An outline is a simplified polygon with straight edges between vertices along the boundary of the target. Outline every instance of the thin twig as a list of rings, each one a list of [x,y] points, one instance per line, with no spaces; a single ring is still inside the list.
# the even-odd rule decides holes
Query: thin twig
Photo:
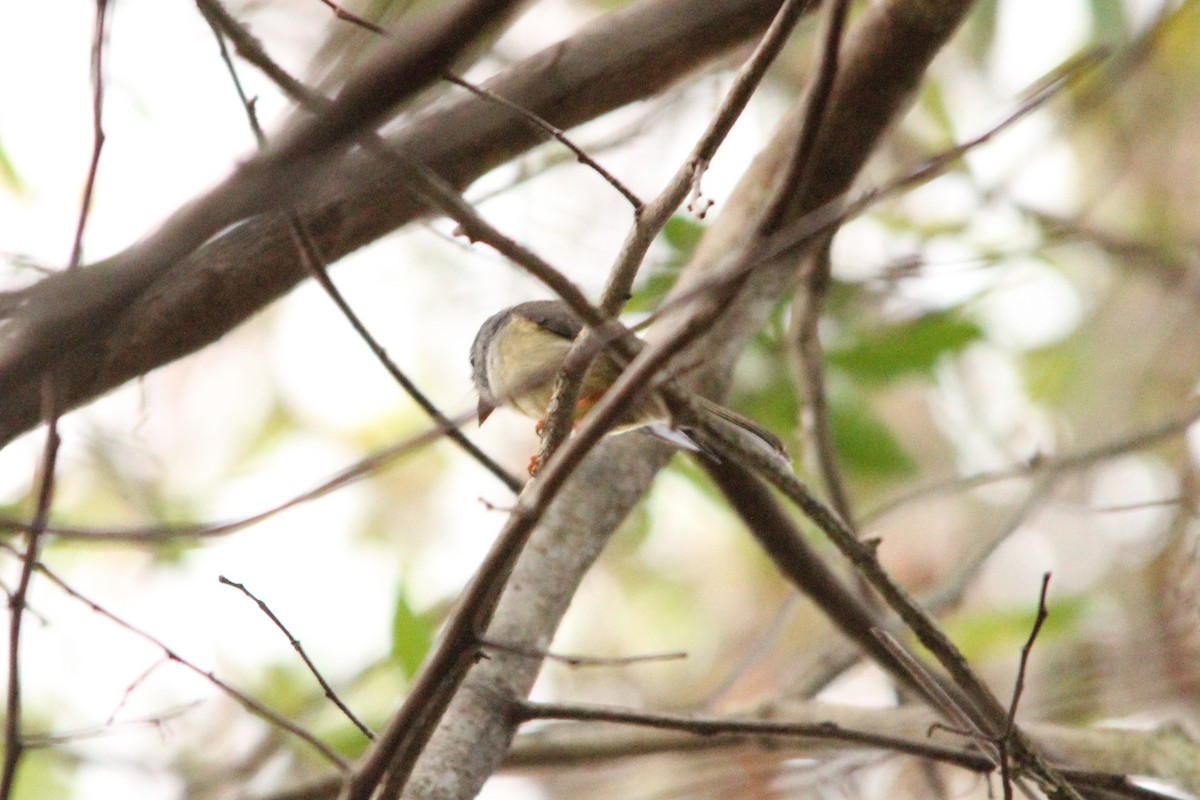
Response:
[[[58,432],[59,405],[52,371],[42,378],[42,419],[46,420],[47,430],[38,479],[36,508],[27,534],[27,542],[17,586],[9,597],[9,636],[4,753],[0,775],[0,800],[8,800],[13,790],[20,758],[24,748],[21,727],[22,707],[20,677],[20,638],[29,585],[32,578],[33,566],[38,560],[41,538],[47,526],[54,490],[55,469],[60,442]],[[106,38],[107,0],[97,0],[90,63],[92,90],[93,145],[67,268],[73,270],[80,265],[83,239],[90,211],[94,185],[105,138],[102,122],[104,88],[103,55]]]
[[[824,354],[819,334],[820,319],[830,280],[830,247],[833,239],[827,237],[810,255],[794,300],[794,334],[791,338],[796,371],[801,381],[805,401],[803,413],[807,416],[808,427],[819,471],[832,506],[851,527],[856,529],[852,507],[839,464],[829,411],[824,368]]]
[[[600,304],[601,310],[606,317],[616,314],[627,300],[638,270],[651,244],[687,196],[690,189],[698,185],[709,164],[739,118],[808,6],[805,1],[789,0],[782,4],[752,53],[739,70],[712,119],[687,158],[655,199],[649,203],[629,231],[612,268]]]
[[[60,538],[154,543],[179,538],[207,538],[228,535],[251,526],[310,501],[315,500],[391,465],[394,461],[421,449],[440,436],[440,430],[435,428],[411,436],[367,456],[315,486],[276,505],[246,517],[226,522],[191,525],[120,529],[101,529],[46,525],[45,532]],[[1136,450],[1153,446],[1170,437],[1179,435],[1200,417],[1200,409],[1191,409],[1185,414],[1166,420],[1146,429],[1079,452],[1010,470],[983,473],[954,481],[932,485],[895,499],[866,515],[865,519],[872,524],[898,507],[932,494],[973,487],[1042,471],[1061,474]],[[34,526],[28,521],[0,517],[0,529],[30,532]],[[461,425],[473,419],[473,412],[465,411],[452,419],[453,424]],[[933,607],[941,607],[945,601],[939,593],[926,601]],[[1012,525],[1004,527],[1004,536],[1012,530]],[[1028,511],[1022,511],[1014,516],[1021,519]]]
[[[363,734],[366,738],[373,741],[375,737],[374,732],[354,714],[320,672],[305,651],[298,638],[296,638],[266,603],[255,595],[242,583],[233,581],[223,575],[218,577],[219,582],[237,589],[257,604],[259,608],[283,633],[321,687],[325,695]]]
[[[985,773],[994,768],[994,764],[984,756],[959,749],[843,727],[832,722],[798,723],[770,720],[751,720],[709,715],[691,715],[640,711],[609,706],[545,703],[517,700],[512,702],[514,714],[520,721],[543,720],[559,720],[605,722],[684,732],[702,736],[737,735],[752,737],[798,737],[861,745],[950,763],[975,772]]]
[[[834,508],[853,530],[855,526],[850,500],[839,467],[828,411],[819,324],[831,276],[830,248],[835,230],[830,229],[810,252],[797,289],[797,307],[803,306],[804,311],[797,319],[797,334],[794,338],[807,401],[806,406],[812,422],[813,440],[822,477]],[[827,21],[816,75],[809,91],[800,138],[790,172],[762,226],[764,232],[774,231],[781,223],[790,203],[802,195],[809,179],[812,156],[820,127],[832,95],[848,7],[847,0],[837,0],[827,5]],[[801,292],[805,295],[805,303],[799,302]]]
[[[1051,574],[1048,572],[1043,575],[1036,616],[1028,637],[1022,648],[1017,674],[1008,712],[1007,725],[1005,732],[998,742],[1002,784],[1005,800],[1012,800],[1012,782],[1008,760],[1007,743],[1009,738],[1016,729],[1016,716],[1019,703],[1023,695],[1029,659],[1035,642],[1049,614],[1047,606],[1047,595]]]
[[[203,701],[193,701],[150,716],[116,721],[110,718],[102,724],[80,729],[50,733],[37,734],[27,737],[25,744],[31,749],[58,746],[72,743],[85,739],[91,739],[111,735],[117,728],[152,727],[161,731],[168,721],[182,716],[199,707]]]
[[[1032,97],[1022,100],[1018,107],[981,134],[943,151],[904,175],[860,193],[848,200],[849,190],[834,197],[804,215],[773,232],[754,252],[740,259],[737,264],[718,269],[660,305],[649,319],[656,319],[671,311],[705,296],[720,287],[743,282],[750,273],[781,258],[797,253],[818,237],[835,230],[885,200],[928,183],[947,171],[969,152],[987,143],[1040,108],[1095,67],[1103,57],[1103,49],[1072,60],[1070,72],[1054,73],[1057,78]]]
[[[443,433],[515,493],[519,491],[523,483],[471,441],[394,362],[329,277],[322,257],[313,238],[294,209],[286,211],[287,221],[304,267],[329,297],[359,337],[389,374],[427,415],[439,425]],[[197,0],[218,41],[222,57],[234,83],[259,146],[264,148],[266,140],[254,110],[253,102],[247,98],[224,44],[225,35],[233,40],[239,54],[260,69],[293,97],[305,97],[310,104],[328,108],[328,101],[316,95],[290,76],[270,58],[256,40],[223,7],[218,0]]]
[[[930,484],[904,493],[885,502],[864,515],[864,524],[873,524],[902,507],[931,496],[968,490],[989,484],[1039,473],[1066,473],[1135,451],[1156,445],[1165,440],[1182,434],[1200,418],[1200,404],[1193,398],[1185,411],[1148,427],[1076,452],[1057,457],[1042,456],[1014,467],[978,473],[964,477]]]
[[[58,407],[52,376],[43,378],[43,413],[48,425],[37,479],[36,506],[27,536],[18,582],[9,599],[8,681],[6,701],[4,751],[0,781],[0,800],[9,800],[12,794],[20,759],[24,749],[21,726],[23,708],[21,695],[20,640],[28,591],[39,552],[42,535],[47,523],[54,493],[55,472],[60,442],[58,431]]]
[[[638,196],[567,136],[565,132],[531,110],[491,90],[469,81],[451,72],[447,72],[442,76],[444,80],[465,89],[479,97],[511,111],[536,130],[559,142],[571,152],[579,162],[592,169],[629,202],[636,216],[641,214],[644,205]],[[333,11],[336,17],[381,36],[392,36],[391,31],[346,11],[330,0],[319,0]]]
[[[123,692],[121,697],[106,721],[105,725],[111,725],[115,723],[117,717],[129,699],[139,686],[155,672],[159,667],[168,662],[168,659],[161,657],[148,667],[132,681],[128,684]]]
[[[759,226],[760,234],[769,234],[778,230],[794,200],[807,194],[807,185],[811,177],[812,159],[820,130],[832,97],[838,66],[840,49],[849,5],[848,0],[835,0],[827,5],[828,17],[817,70],[805,102],[804,116],[794,155],[789,161],[788,171],[778,189],[772,204]]]
[[[154,543],[177,538],[208,538],[227,535],[259,523],[290,509],[325,496],[391,465],[394,461],[420,450],[439,439],[443,434],[440,428],[430,428],[367,456],[313,487],[278,504],[249,516],[231,522],[188,526],[157,526],[140,529],[112,530],[94,530],[64,527],[47,527],[46,532],[62,538],[87,539]],[[29,523],[10,519],[0,519],[0,528],[30,532],[34,527]],[[472,418],[471,412],[465,412],[451,421],[459,426]]]
[[[682,651],[646,654],[642,655],[609,657],[560,654],[539,648],[520,646],[493,640],[480,636],[477,643],[483,648],[534,659],[555,661],[572,667],[611,667],[679,660],[687,658],[687,653]]]
[[[108,0],[96,0],[96,9],[90,65],[92,88],[92,108],[93,142],[89,165],[85,180],[77,223],[67,268],[74,269],[80,265],[82,257],[82,241],[91,207],[91,203],[102,150],[106,139],[102,123],[102,116],[104,91],[103,53],[107,38],[106,24]]]
[[[280,714],[219,678],[211,671],[205,670],[189,661],[152,634],[123,619],[76,590],[42,562],[35,560],[30,568],[47,579],[65,593],[116,625],[159,649],[165,658],[200,676],[253,714],[306,743],[342,772],[349,771],[349,765],[335,752],[314,735]],[[0,541],[0,549],[13,550]]]
[[[792,501],[832,542],[899,616],[921,643],[946,670],[972,707],[963,707],[976,728],[993,740],[1004,732],[1008,712],[976,674],[964,656],[925,609],[888,575],[880,563],[873,543],[859,540],[832,508],[826,505],[798,480],[787,462],[745,445],[741,440],[714,426],[703,426],[703,420],[695,420],[705,434],[705,443],[726,457],[750,467]],[[1007,739],[1017,759],[1025,764],[1044,786],[1078,800],[1078,792],[1040,756],[1030,741],[1016,728]],[[678,397],[674,402],[686,404],[686,398]]]
[[[798,245],[821,233],[833,230],[886,199],[925,184],[948,170],[969,152],[989,142],[997,136],[1036,111],[1099,64],[1107,53],[1101,47],[1072,60],[1070,71],[1053,73],[1055,78],[1031,96],[1022,99],[1018,107],[984,132],[938,154],[910,172],[887,183],[861,193],[847,202],[845,192],[802,217],[775,230],[769,242],[764,246],[761,258],[768,261],[795,250]]]
[[[465,89],[479,97],[511,111],[534,129],[559,142],[573,154],[577,160],[597,173],[630,203],[636,216],[641,214],[644,205],[640,198],[568,137],[565,132],[529,109],[490,90],[448,71],[442,76],[444,80]],[[335,16],[379,35],[388,36],[393,35],[384,28],[345,11],[329,0],[319,0],[334,11]]]
[[[788,0],[782,5],[751,55],[742,66],[713,118],[687,158],[655,199],[636,216],[609,274],[599,305],[603,317],[615,317],[629,297],[636,276],[652,243],[687,196],[690,187],[698,187],[701,177],[782,48],[807,5],[803,0]],[[545,464],[565,440],[574,422],[574,411],[579,389],[590,361],[581,355],[594,333],[588,332],[576,345],[560,370],[547,412],[537,463]]]
[[[644,206],[643,201],[621,181],[571,140],[563,131],[530,110],[486,88],[473,83],[451,73],[446,73],[444,79],[498,105],[511,111],[534,128],[560,143],[573,153],[577,160],[598,174],[629,202],[636,216],[642,213]]]
[[[994,739],[979,728],[975,721],[978,716],[978,711],[969,710],[956,698],[947,693],[926,666],[917,659],[890,633],[882,629],[875,629],[874,634],[880,641],[906,668],[913,683],[922,687],[926,696],[932,698],[938,712],[946,719],[951,721],[949,725],[937,724],[937,728],[951,731],[975,741],[992,759],[994,768],[999,759]]]
[[[387,30],[365,19],[346,10],[340,5],[330,0],[318,0],[332,10],[337,18],[349,22],[374,33],[386,36],[392,35]]]

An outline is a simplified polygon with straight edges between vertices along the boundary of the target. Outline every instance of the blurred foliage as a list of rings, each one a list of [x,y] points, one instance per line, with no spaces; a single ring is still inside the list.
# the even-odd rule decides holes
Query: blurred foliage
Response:
[[[836,392],[829,405],[830,424],[840,465],[857,476],[877,479],[900,478],[917,473],[917,463],[907,452],[888,426],[851,392]]]
[[[15,800],[42,800],[46,798],[65,798],[71,795],[75,771],[70,760],[56,751],[44,749],[35,749],[26,752],[22,759],[21,769],[17,775],[13,793]]]
[[[419,613],[413,609],[407,598],[401,592],[395,602],[391,630],[391,658],[401,669],[405,677],[411,679],[416,673],[428,652],[432,643],[436,620],[428,614]]]
[[[1037,613],[1036,604],[1023,603],[1015,607],[986,609],[949,617],[944,626],[955,643],[969,660],[982,663],[997,659],[1011,658],[1019,652],[1029,639]],[[1078,636],[1090,610],[1090,600],[1079,597],[1068,597],[1048,602],[1048,615],[1034,643],[1039,650],[1052,649],[1067,638]]]
[[[928,378],[939,359],[954,354],[982,337],[982,332],[978,325],[963,319],[958,311],[928,313],[906,322],[878,327],[863,331],[853,341],[827,349],[827,360],[830,366],[844,372],[852,382],[867,384],[883,384],[904,376],[925,374]]]

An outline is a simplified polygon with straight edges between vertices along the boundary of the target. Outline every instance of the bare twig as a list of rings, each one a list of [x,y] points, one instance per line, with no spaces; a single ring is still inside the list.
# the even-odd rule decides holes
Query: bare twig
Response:
[[[543,719],[606,722],[678,731],[704,736],[735,734],[755,738],[800,737],[866,746],[946,762],[977,772],[986,773],[995,767],[987,757],[960,749],[879,734],[869,731],[849,729],[831,722],[795,723],[767,720],[749,720],[722,716],[677,714],[639,711],[608,706],[542,703],[518,700],[513,702],[514,712],[520,721]]]
[[[161,657],[148,667],[132,681],[125,688],[120,699],[108,717],[105,724],[110,725],[116,722],[116,719],[135,690],[161,666],[170,661],[165,657]]]
[[[730,458],[752,467],[801,509],[804,513],[832,542],[899,616],[921,643],[939,662],[962,691],[969,706],[958,704],[970,717],[973,726],[993,740],[1005,731],[1007,711],[969,665],[966,659],[927,611],[887,574],[880,563],[873,543],[860,541],[834,511],[815,496],[796,478],[789,465],[745,445],[735,437],[726,436],[724,431],[710,426],[704,429],[708,444]],[[1045,785],[1076,799],[1078,794],[1063,777],[1042,758],[1020,730],[1016,728],[1008,738],[1013,754]]]
[[[77,365],[70,360],[104,329],[111,329],[133,301],[168,270],[232,224],[279,207],[281,202],[296,200],[328,180],[354,137],[376,124],[400,102],[418,92],[439,76],[490,23],[510,11],[516,0],[461,0],[431,8],[409,35],[390,44],[350,77],[333,101],[330,114],[301,117],[260,154],[241,163],[227,179],[173,213],[158,229],[99,266],[52,275],[5,298],[6,334],[0,348],[0,385],[9,399],[19,390],[23,398],[9,417],[28,421],[34,404],[30,395],[40,376],[69,362],[73,365],[61,377],[65,386],[59,401],[67,409],[81,402]],[[129,359],[124,353],[92,368],[94,372],[116,367],[110,362]],[[184,341],[197,332],[179,335]],[[268,280],[276,289],[280,281]]]
[[[23,708],[21,690],[20,647],[22,624],[28,591],[39,552],[41,539],[47,523],[54,492],[55,472],[60,441],[58,433],[58,407],[52,380],[48,375],[44,380],[43,395],[43,407],[48,426],[36,483],[36,505],[26,540],[18,582],[9,598],[9,616],[8,671],[4,731],[4,752],[0,777],[0,800],[7,800],[11,797],[21,756],[24,748],[21,726]]]
[[[1171,747],[1163,747],[1163,732],[1081,728],[1037,722],[1028,724],[1033,737],[1075,767],[1060,766],[1062,773],[1078,786],[1112,791],[1115,797],[1161,800],[1195,789],[1196,744],[1187,737],[1178,758],[1164,755]],[[507,763],[516,768],[549,768],[660,754],[692,754],[708,750],[726,750],[745,745],[748,738],[762,741],[763,737],[714,732],[698,738],[696,733],[666,727],[632,726],[621,729],[612,725],[582,723],[544,726],[521,734],[512,749]],[[722,718],[750,722],[766,721],[810,725],[832,722],[842,729],[871,732],[904,741],[927,743],[931,726],[943,731],[932,711],[913,705],[890,708],[863,708],[824,703],[799,703],[785,702],[725,713]],[[1111,772],[1113,753],[1127,753],[1128,774],[1155,774],[1166,759],[1181,766],[1164,777],[1176,790],[1159,793],[1135,785],[1126,774]],[[840,745],[836,742],[818,737],[795,742],[775,741],[774,748],[795,747],[780,754],[786,757],[811,758]],[[961,751],[981,757],[976,753],[963,747]],[[616,712],[642,714],[618,708]],[[714,758],[730,757],[719,753]],[[946,748],[947,742],[935,742]]]
[[[229,522],[206,525],[168,527],[158,526],[141,529],[113,530],[95,530],[61,527],[47,527],[46,532],[62,538],[146,542],[157,542],[177,538],[208,538],[230,534],[261,522],[282,512],[327,495],[388,466],[398,459],[421,449],[438,440],[443,434],[439,428],[433,428],[399,441],[360,460],[310,489],[253,515]],[[0,519],[0,528],[27,531],[34,529],[30,523],[9,519]],[[460,425],[472,418],[472,413],[466,412],[453,419],[454,424]]]
[[[469,81],[451,72],[447,72],[442,76],[444,80],[465,89],[475,95],[510,111],[540,133],[559,142],[571,152],[579,162],[593,170],[629,202],[636,215],[641,215],[644,203],[628,187],[569,138],[565,132],[529,109],[487,88]],[[336,16],[374,33],[385,36],[393,35],[384,28],[347,12],[328,0],[319,0],[335,11]]]
[[[942,152],[908,173],[890,182],[863,192],[848,201],[843,193],[800,218],[774,229],[771,240],[764,245],[761,259],[768,260],[794,250],[796,246],[821,233],[833,230],[884,200],[924,184],[948,170],[969,152],[987,143],[1040,108],[1099,64],[1107,54],[1101,47],[1072,60],[1070,71],[1054,74],[1054,78],[1032,95],[1022,99],[1018,107],[984,132]]]
[[[309,273],[330,298],[360,338],[388,373],[449,438],[514,492],[519,491],[523,482],[514,476],[472,442],[397,365],[355,312],[330,278],[316,243],[296,211],[289,207],[285,215],[302,262]],[[259,146],[264,148],[266,140],[252,103],[245,95],[233,64],[224,45],[224,37],[228,36],[234,41],[240,55],[256,66],[292,97],[326,110],[330,103],[306,88],[275,63],[256,40],[224,8],[218,0],[196,0],[218,39],[222,57],[234,83]]]
[[[804,117],[794,155],[789,161],[788,170],[768,211],[760,224],[761,234],[769,234],[778,230],[795,199],[807,195],[807,183],[810,179],[813,156],[824,118],[831,99],[838,68],[839,54],[849,3],[845,0],[835,0],[827,5],[828,17],[817,70],[805,102]]]
[[[82,240],[90,211],[95,181],[105,138],[102,120],[104,89],[103,54],[107,38],[106,24],[108,5],[108,0],[96,0],[96,8],[90,66],[92,86],[92,106],[93,142],[88,171],[85,180],[76,229],[68,262],[68,269],[75,269],[80,265],[82,254]]]
[[[47,526],[54,490],[55,470],[59,446],[58,422],[62,407],[55,386],[55,378],[52,372],[44,375],[41,382],[42,418],[46,421],[47,429],[37,483],[36,507],[27,534],[27,541],[17,585],[9,597],[9,636],[4,751],[0,775],[0,800],[8,800],[12,793],[21,756],[25,746],[21,732],[22,706],[20,672],[20,639],[28,591],[34,566],[38,559],[41,538]],[[80,264],[83,237],[90,211],[94,185],[105,138],[102,122],[104,81],[103,56],[106,40],[107,0],[96,0],[91,58],[93,145],[67,268],[72,271]]]
[[[636,216],[642,213],[644,204],[637,195],[569,138],[563,131],[530,110],[486,88],[473,83],[451,73],[446,73],[444,79],[513,112],[537,130],[562,144],[575,156],[578,161],[593,170],[629,202]]]
[[[386,36],[391,35],[386,29],[346,10],[341,5],[329,0],[318,0],[332,10],[335,16],[339,19],[344,20],[374,33]]]
[[[803,307],[803,314],[798,316],[795,340],[803,376],[808,409],[813,425],[813,439],[822,476],[834,508],[851,528],[855,528],[850,501],[838,465],[826,401],[822,350],[818,330],[831,271],[830,248],[834,231],[830,230],[810,252],[797,291],[797,307]],[[837,0],[828,5],[824,40],[817,71],[807,101],[802,131],[790,172],[772,208],[763,223],[764,232],[774,231],[781,223],[790,203],[804,191],[821,122],[832,94],[848,6],[847,0]],[[805,294],[805,302],[799,303],[801,293]]]
[[[565,132],[529,109],[487,88],[471,82],[451,72],[443,74],[444,80],[467,90],[477,96],[511,111],[537,131],[559,142],[571,152],[579,162],[592,169],[629,202],[636,216],[642,212],[643,203],[632,191],[567,136]],[[349,12],[329,0],[319,0],[332,10],[337,18],[344,20],[373,33],[383,36],[392,36],[388,30]]]
[[[992,757],[993,768],[998,761],[997,749],[993,738],[981,730],[976,722],[978,711],[967,707],[958,699],[947,692],[926,665],[913,656],[893,635],[882,629],[877,629],[873,632],[881,642],[905,667],[913,684],[921,687],[926,696],[932,698],[934,706],[944,718],[951,721],[950,726],[938,723],[936,727],[970,738]]]
[[[269,607],[266,603],[255,595],[242,583],[233,581],[222,575],[218,578],[220,583],[236,588],[257,604],[260,609],[283,633],[321,687],[325,695],[363,734],[369,740],[375,740],[375,735],[373,731],[353,713],[323,676],[304,650],[300,642]]]
[[[687,652],[679,651],[629,656],[621,656],[609,657],[560,654],[543,649],[516,645],[500,642],[479,636],[478,643],[482,648],[509,653],[533,659],[548,660],[574,667],[611,667],[679,660],[687,658]]]
[[[1012,800],[1012,778],[1008,761],[1008,740],[1016,729],[1016,714],[1021,697],[1023,696],[1028,663],[1034,644],[1049,613],[1046,603],[1051,574],[1047,572],[1043,575],[1036,616],[1028,637],[1022,648],[1016,679],[1008,711],[1006,730],[997,742],[1000,758],[1001,777],[1005,800]]]
[[[616,261],[610,270],[609,278],[599,305],[604,316],[609,317],[617,313],[627,300],[638,270],[652,242],[686,197],[691,187],[695,187],[736,121],[741,115],[804,12],[809,8],[809,3],[789,0],[781,5],[751,55],[741,67],[712,119],[687,158],[655,199],[650,202],[627,234]]]
[[[735,122],[740,116],[808,4],[802,0],[786,0],[782,5],[751,55],[743,65],[713,118],[687,158],[657,197],[637,214],[612,268],[599,305],[601,316],[615,317],[629,297],[633,283],[652,242],[686,197],[689,187],[698,186],[701,177]],[[580,384],[591,360],[582,355],[592,334],[588,333],[574,348],[557,377],[543,432],[537,463],[545,464],[568,436],[574,421],[574,411]]]
[[[160,731],[167,722],[185,715],[200,705],[202,701],[193,701],[150,716],[117,721],[111,717],[100,725],[72,730],[37,734],[27,737],[26,744],[30,749],[56,746],[73,743],[81,740],[101,737],[113,734],[118,728],[150,727]]]
[[[871,524],[902,507],[930,496],[968,490],[993,483],[1039,473],[1065,473],[1092,465],[1134,451],[1154,446],[1165,440],[1182,434],[1200,418],[1200,404],[1191,399],[1183,412],[1142,429],[1076,452],[1057,457],[1043,456],[1007,469],[993,470],[950,480],[938,482],[906,492],[886,502],[864,515],[864,524]]]
[[[849,497],[838,461],[829,413],[824,374],[824,355],[819,333],[819,323],[830,279],[830,247],[832,240],[827,237],[810,255],[794,300],[792,348],[796,372],[801,381],[805,401],[802,414],[806,415],[812,443],[821,477],[833,507],[852,528],[856,528]]]
[[[205,670],[186,659],[157,637],[123,619],[76,590],[41,561],[31,562],[31,569],[44,577],[69,596],[82,603],[96,613],[160,650],[165,658],[200,676],[253,714],[308,744],[324,758],[344,773],[349,767],[341,757],[314,735],[218,677],[211,671]],[[7,545],[0,543],[0,548],[12,551]]]

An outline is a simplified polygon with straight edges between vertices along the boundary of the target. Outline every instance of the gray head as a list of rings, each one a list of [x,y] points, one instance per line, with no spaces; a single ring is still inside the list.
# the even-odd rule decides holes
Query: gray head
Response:
[[[478,412],[478,421],[482,424],[498,404],[491,390],[487,364],[489,348],[496,334],[510,320],[513,308],[506,308],[489,317],[481,326],[472,344],[470,355],[470,361],[472,372],[472,380],[479,395]]]

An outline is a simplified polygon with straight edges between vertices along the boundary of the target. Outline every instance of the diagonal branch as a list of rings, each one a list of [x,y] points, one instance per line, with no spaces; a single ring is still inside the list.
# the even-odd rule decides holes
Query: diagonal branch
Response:
[[[284,201],[294,202],[322,253],[332,261],[429,212],[422,202],[408,194],[406,171],[386,168],[364,153],[324,159],[315,154],[292,165],[277,164],[274,157],[251,160],[224,184],[180,210],[157,232],[114,257],[73,274],[46,279],[27,292],[0,297],[0,311],[7,313],[5,346],[0,350],[0,383],[6,399],[0,411],[0,443],[6,443],[38,422],[40,372],[53,366],[60,381],[60,401],[65,411],[216,340],[306,278],[282,220],[258,212]],[[765,28],[778,0],[645,0],[601,19],[572,38],[519,63],[486,85],[488,89],[565,129],[658,91]],[[427,165],[457,189],[541,142],[541,134],[493,102],[472,96],[429,110],[388,138],[391,149]],[[388,91],[394,102],[419,87],[416,73],[406,73]],[[462,43],[465,28],[446,32],[448,43]],[[291,133],[291,152],[302,152]]]
[[[521,641],[548,642],[577,584],[613,528],[646,488],[664,458],[661,450],[632,436],[596,445],[632,392],[646,389],[672,351],[704,332],[695,346],[707,367],[708,388],[719,388],[728,377],[730,364],[793,280],[792,261],[776,257],[761,265],[754,259],[755,245],[747,233],[755,230],[789,157],[794,157],[800,122],[793,114],[752,167],[705,238],[676,291],[682,294],[743,260],[757,267],[743,276],[745,289],[727,308],[716,329],[709,328],[699,313],[673,315],[671,328],[641,352],[585,422],[548,463],[539,478],[527,486],[483,571],[477,575],[401,715],[394,718],[366,761],[355,772],[355,786],[345,797],[365,799],[390,766],[385,753],[389,748],[402,766],[381,794],[395,798],[403,785],[406,797],[473,797],[512,736],[512,725],[503,696],[527,692],[537,672],[536,663],[500,663],[497,657],[472,666],[475,643],[470,623],[491,623],[486,637],[513,642],[514,636],[496,634],[495,627],[516,628]],[[787,223],[843,194],[884,131],[905,107],[929,60],[952,33],[971,4],[965,0],[932,4],[919,0],[893,0],[870,7],[847,42],[830,101],[812,149],[811,172],[799,197],[790,198],[780,221]],[[409,763],[415,745],[406,735],[431,721],[417,709],[434,708],[439,717],[446,702],[444,722],[425,746],[414,770]],[[447,681],[466,681],[452,699],[443,687]],[[499,583],[511,577],[509,588],[497,597]],[[459,773],[469,763],[469,776]],[[713,300],[709,290],[700,299]]]
[[[0,345],[0,388],[8,397],[28,391],[28,385],[49,370],[64,377],[63,410],[79,403],[71,369],[61,369],[62,357],[109,326],[173,266],[226,226],[301,199],[321,183],[351,137],[381,122],[384,113],[437,78],[494,18],[510,10],[517,0],[463,0],[446,11],[430,15],[407,36],[392,43],[351,78],[331,104],[332,113],[303,119],[281,135],[271,147],[244,163],[217,187],[178,210],[156,231],[127,250],[91,268],[55,274],[25,290],[8,295],[3,301],[5,335]]]

